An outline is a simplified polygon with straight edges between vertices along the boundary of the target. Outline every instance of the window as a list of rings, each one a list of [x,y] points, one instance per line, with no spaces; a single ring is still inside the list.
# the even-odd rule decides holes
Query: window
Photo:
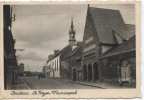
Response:
[[[113,47],[109,46],[102,46],[102,53],[104,53]]]
[[[58,72],[58,59],[56,59],[56,67],[57,65],[56,69]]]
[[[89,46],[85,48],[84,48],[83,52],[86,52],[92,49],[96,48],[96,44],[93,44]]]
[[[87,44],[93,40],[93,37],[91,37],[86,40],[85,41],[86,45]]]
[[[55,72],[57,68],[57,60],[55,60]]]
[[[52,68],[54,71],[54,62],[52,62]]]
[[[89,54],[84,55],[84,57],[90,57],[96,54],[93,52],[91,53],[87,53]]]
[[[56,71],[58,71],[58,57],[56,60]]]

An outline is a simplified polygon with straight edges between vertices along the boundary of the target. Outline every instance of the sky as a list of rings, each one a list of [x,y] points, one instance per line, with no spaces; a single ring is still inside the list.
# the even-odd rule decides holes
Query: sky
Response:
[[[18,49],[24,49],[24,51],[17,51],[16,54],[18,58],[17,58],[19,63],[22,62],[25,64],[25,70],[34,71],[41,71],[43,66],[45,65],[49,54],[52,54],[54,50],[64,48],[68,43],[69,35],[68,31],[69,32],[71,20],[73,17],[74,23],[74,28],[76,32],[76,40],[78,41],[82,41],[84,32],[85,21],[86,19],[87,5],[74,5],[70,4],[72,5],[17,5],[13,6],[13,12],[14,12],[16,16],[16,20],[12,23],[12,27],[13,35],[16,40],[16,43],[15,48]],[[135,16],[134,5],[130,4],[113,5],[107,4],[108,5],[103,5],[97,4],[99,5],[91,5],[89,6],[100,8],[115,9],[120,10],[120,12],[126,24],[135,24]]]

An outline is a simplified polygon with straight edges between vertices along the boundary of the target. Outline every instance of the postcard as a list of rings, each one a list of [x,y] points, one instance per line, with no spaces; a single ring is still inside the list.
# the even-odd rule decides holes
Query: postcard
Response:
[[[1,67],[0,72],[0,98],[41,98],[92,98],[135,98],[141,96],[140,88],[141,84],[140,69],[140,34],[140,2],[138,1],[127,2],[121,1],[112,2],[108,1],[96,1],[94,2],[63,2],[59,3],[55,2],[54,3],[46,2],[31,2],[25,3],[21,2],[5,3],[4,2],[0,4],[0,54],[0,63]]]

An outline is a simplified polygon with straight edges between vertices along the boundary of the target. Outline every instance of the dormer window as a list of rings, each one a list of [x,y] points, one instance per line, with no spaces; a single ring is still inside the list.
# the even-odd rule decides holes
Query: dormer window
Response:
[[[118,33],[113,30],[112,32],[114,40],[115,40],[116,44],[121,44],[124,40]]]
[[[85,48],[84,48],[83,52],[87,52],[95,48],[96,48],[96,44],[92,44],[90,45]]]
[[[85,39],[85,44],[87,44],[95,39],[93,37],[89,37],[86,41]]]

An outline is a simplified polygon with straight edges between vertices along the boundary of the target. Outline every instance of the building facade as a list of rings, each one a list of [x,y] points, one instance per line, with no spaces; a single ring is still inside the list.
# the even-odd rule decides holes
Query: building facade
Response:
[[[51,55],[50,59],[47,66],[47,72],[50,77],[52,77],[57,76],[55,72],[58,67],[58,74],[59,78],[70,79],[74,81],[81,81],[96,82],[98,81],[103,82],[107,82],[113,84],[119,84],[128,83],[129,86],[135,87],[136,83],[136,64],[135,39],[135,25],[125,24],[119,11],[117,10],[106,9],[100,8],[88,7],[85,26],[84,31],[83,41],[81,42],[77,42],[75,38],[76,33],[74,29],[73,21],[72,19],[71,24],[69,32],[69,44],[66,46],[55,55]]]
[[[101,62],[101,59],[99,59],[102,55],[122,44],[126,41],[130,39],[130,30],[129,32],[127,26],[124,22],[119,11],[118,10],[114,10],[108,9],[98,8],[88,7],[86,19],[86,22],[84,32],[83,41],[82,60],[83,74],[82,76],[84,81],[89,81],[93,82],[106,80],[104,77],[105,73],[108,78],[110,73],[112,77],[116,77],[114,73],[118,73],[118,72],[110,70],[111,69],[107,67],[110,65],[105,64],[107,65],[103,66],[104,62]],[[110,63],[114,64],[113,60],[111,60],[112,62]],[[121,52],[123,49],[125,48],[121,48]],[[104,68],[106,69],[104,72]],[[130,55],[129,57],[131,58]],[[112,69],[114,70],[113,67]],[[119,56],[118,54],[117,56]]]
[[[5,89],[11,89],[13,84],[15,84],[17,79],[17,74],[18,70],[17,61],[15,53],[16,53],[15,45],[15,41],[13,37],[11,29],[12,19],[12,10],[11,6],[7,5],[5,5],[3,6],[4,24],[4,85]]]
[[[70,68],[71,72],[70,70],[71,74],[71,79],[74,81],[82,81],[82,68],[81,64],[82,60],[82,48],[83,42],[77,42],[77,47],[73,49],[71,54],[68,56],[67,57],[68,62],[67,60],[68,64],[69,63]]]
[[[46,72],[48,76],[49,74],[49,77],[54,78],[60,78],[60,56],[59,55],[55,57],[49,61],[48,60]]]
[[[22,63],[21,62],[18,66],[18,74],[19,76],[23,76],[24,72],[24,64]]]
[[[72,77],[71,78],[72,74],[72,70],[71,72],[72,69],[70,63],[70,57],[69,57],[72,53],[72,52],[76,47],[77,49],[77,43],[75,37],[76,32],[75,32],[73,23],[73,19],[72,18],[70,27],[69,32],[69,38],[68,42],[69,44],[67,45],[62,49],[55,54],[55,53],[52,55],[50,55],[50,59],[49,59],[47,64],[47,68],[46,68],[49,75],[51,77],[53,76],[54,77],[66,79],[71,79]]]
[[[66,79],[71,79],[71,66],[70,65],[68,56],[72,53],[72,47],[69,45],[68,45],[62,49],[60,53],[60,60],[61,74],[61,78]]]
[[[104,54],[100,57],[100,65],[102,69],[102,80],[107,82],[114,83],[118,83],[122,85],[124,83],[128,83],[129,85],[130,86],[135,87],[136,85],[136,59],[135,42],[135,36],[132,37],[128,40],[116,47],[108,52]]]
[[[67,45],[67,46],[55,54],[55,52],[53,55],[49,55],[51,56],[49,60],[47,62],[46,67],[45,65],[43,69],[46,70],[44,72],[47,77],[52,78],[67,78],[69,75],[68,76],[69,72],[69,64],[65,59],[65,58],[71,51],[71,46]]]

